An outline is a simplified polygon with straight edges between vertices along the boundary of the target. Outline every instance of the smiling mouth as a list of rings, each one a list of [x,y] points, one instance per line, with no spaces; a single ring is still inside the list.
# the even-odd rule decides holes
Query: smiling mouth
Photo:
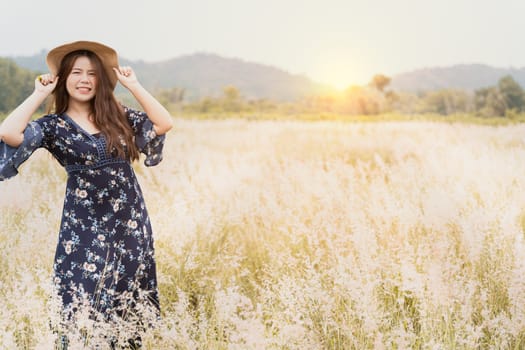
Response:
[[[92,89],[89,87],[77,87],[76,89],[81,92],[90,92]]]

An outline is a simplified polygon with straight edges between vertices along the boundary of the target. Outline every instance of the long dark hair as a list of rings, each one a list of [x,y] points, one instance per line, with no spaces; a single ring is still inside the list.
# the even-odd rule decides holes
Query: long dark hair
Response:
[[[116,149],[116,155],[121,158],[133,161],[139,158],[139,152],[134,142],[134,133],[128,121],[123,108],[116,100],[109,78],[99,57],[91,51],[85,50],[69,52],[62,60],[57,74],[60,78],[53,92],[54,100],[55,113],[60,114],[65,113],[69,106],[69,94],[66,88],[66,82],[69,75],[77,58],[83,56],[87,57],[94,66],[96,72],[97,81],[95,97],[90,101],[94,124],[100,130],[107,140],[107,150],[109,154]]]

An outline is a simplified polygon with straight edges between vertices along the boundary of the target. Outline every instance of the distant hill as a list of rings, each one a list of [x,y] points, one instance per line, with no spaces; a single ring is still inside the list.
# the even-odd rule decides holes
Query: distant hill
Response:
[[[30,56],[22,56],[8,57],[17,63],[20,67],[39,72],[46,72],[48,69],[46,65],[45,59],[47,54],[47,50],[41,50],[40,52],[34,55]]]
[[[317,83],[302,75],[294,75],[276,67],[250,62],[235,58],[226,58],[212,53],[197,53],[157,62],[131,61],[120,57],[120,64],[133,66],[142,82],[148,89],[153,91],[158,88],[182,87],[186,89],[185,98],[192,100],[206,96],[217,96],[221,94],[224,87],[230,85],[237,87],[246,98],[255,99],[263,98],[280,101],[292,101],[302,97],[332,91],[331,87]],[[393,76],[389,88],[398,91],[416,92],[443,89],[457,89],[472,90],[496,85],[503,76],[510,75],[525,88],[525,68],[499,68],[481,64],[460,64],[446,67],[430,67],[402,73]],[[11,57],[19,66],[37,71],[46,71],[45,58],[47,52],[43,50],[32,56],[23,56]]]
[[[392,77],[390,88],[397,91],[404,91],[413,92],[443,89],[456,89],[473,90],[485,87],[496,85],[503,76],[510,75],[523,87],[525,87],[525,68],[497,68],[481,64],[462,64],[448,67],[440,67],[420,69],[396,75]]]
[[[251,99],[270,99],[278,101],[292,101],[302,97],[321,93],[331,88],[314,82],[304,75],[294,75],[275,67],[249,62],[234,58],[227,58],[207,53],[197,53],[195,54],[182,56],[168,60],[153,63],[141,61],[131,61],[124,58],[119,59],[121,65],[129,65],[133,67],[144,86],[153,91],[158,88],[182,87],[186,89],[185,97],[191,100],[206,96],[217,96],[221,94],[224,87],[230,85],[237,87],[244,97]],[[37,71],[46,71],[45,59],[46,51],[44,50],[35,55],[11,57],[21,67]]]

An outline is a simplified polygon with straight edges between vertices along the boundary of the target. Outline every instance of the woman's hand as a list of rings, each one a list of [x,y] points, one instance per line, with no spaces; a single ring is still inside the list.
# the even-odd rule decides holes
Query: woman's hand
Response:
[[[35,92],[43,93],[46,97],[50,95],[52,93],[56,86],[59,78],[58,76],[54,76],[50,74],[45,74],[38,76],[35,80]]]
[[[128,66],[119,66],[117,70],[117,68],[113,68],[118,79],[121,84],[129,90],[133,87],[138,84],[138,80],[132,68]]]

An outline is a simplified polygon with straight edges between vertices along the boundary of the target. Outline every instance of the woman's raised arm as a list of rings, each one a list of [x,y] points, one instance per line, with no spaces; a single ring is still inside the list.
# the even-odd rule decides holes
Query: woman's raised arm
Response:
[[[142,107],[154,126],[155,131],[157,135],[162,135],[169,131],[173,127],[173,122],[170,114],[162,104],[157,101],[139,82],[133,70],[129,67],[119,67],[119,69],[113,68],[117,76],[120,83],[130,91]]]

